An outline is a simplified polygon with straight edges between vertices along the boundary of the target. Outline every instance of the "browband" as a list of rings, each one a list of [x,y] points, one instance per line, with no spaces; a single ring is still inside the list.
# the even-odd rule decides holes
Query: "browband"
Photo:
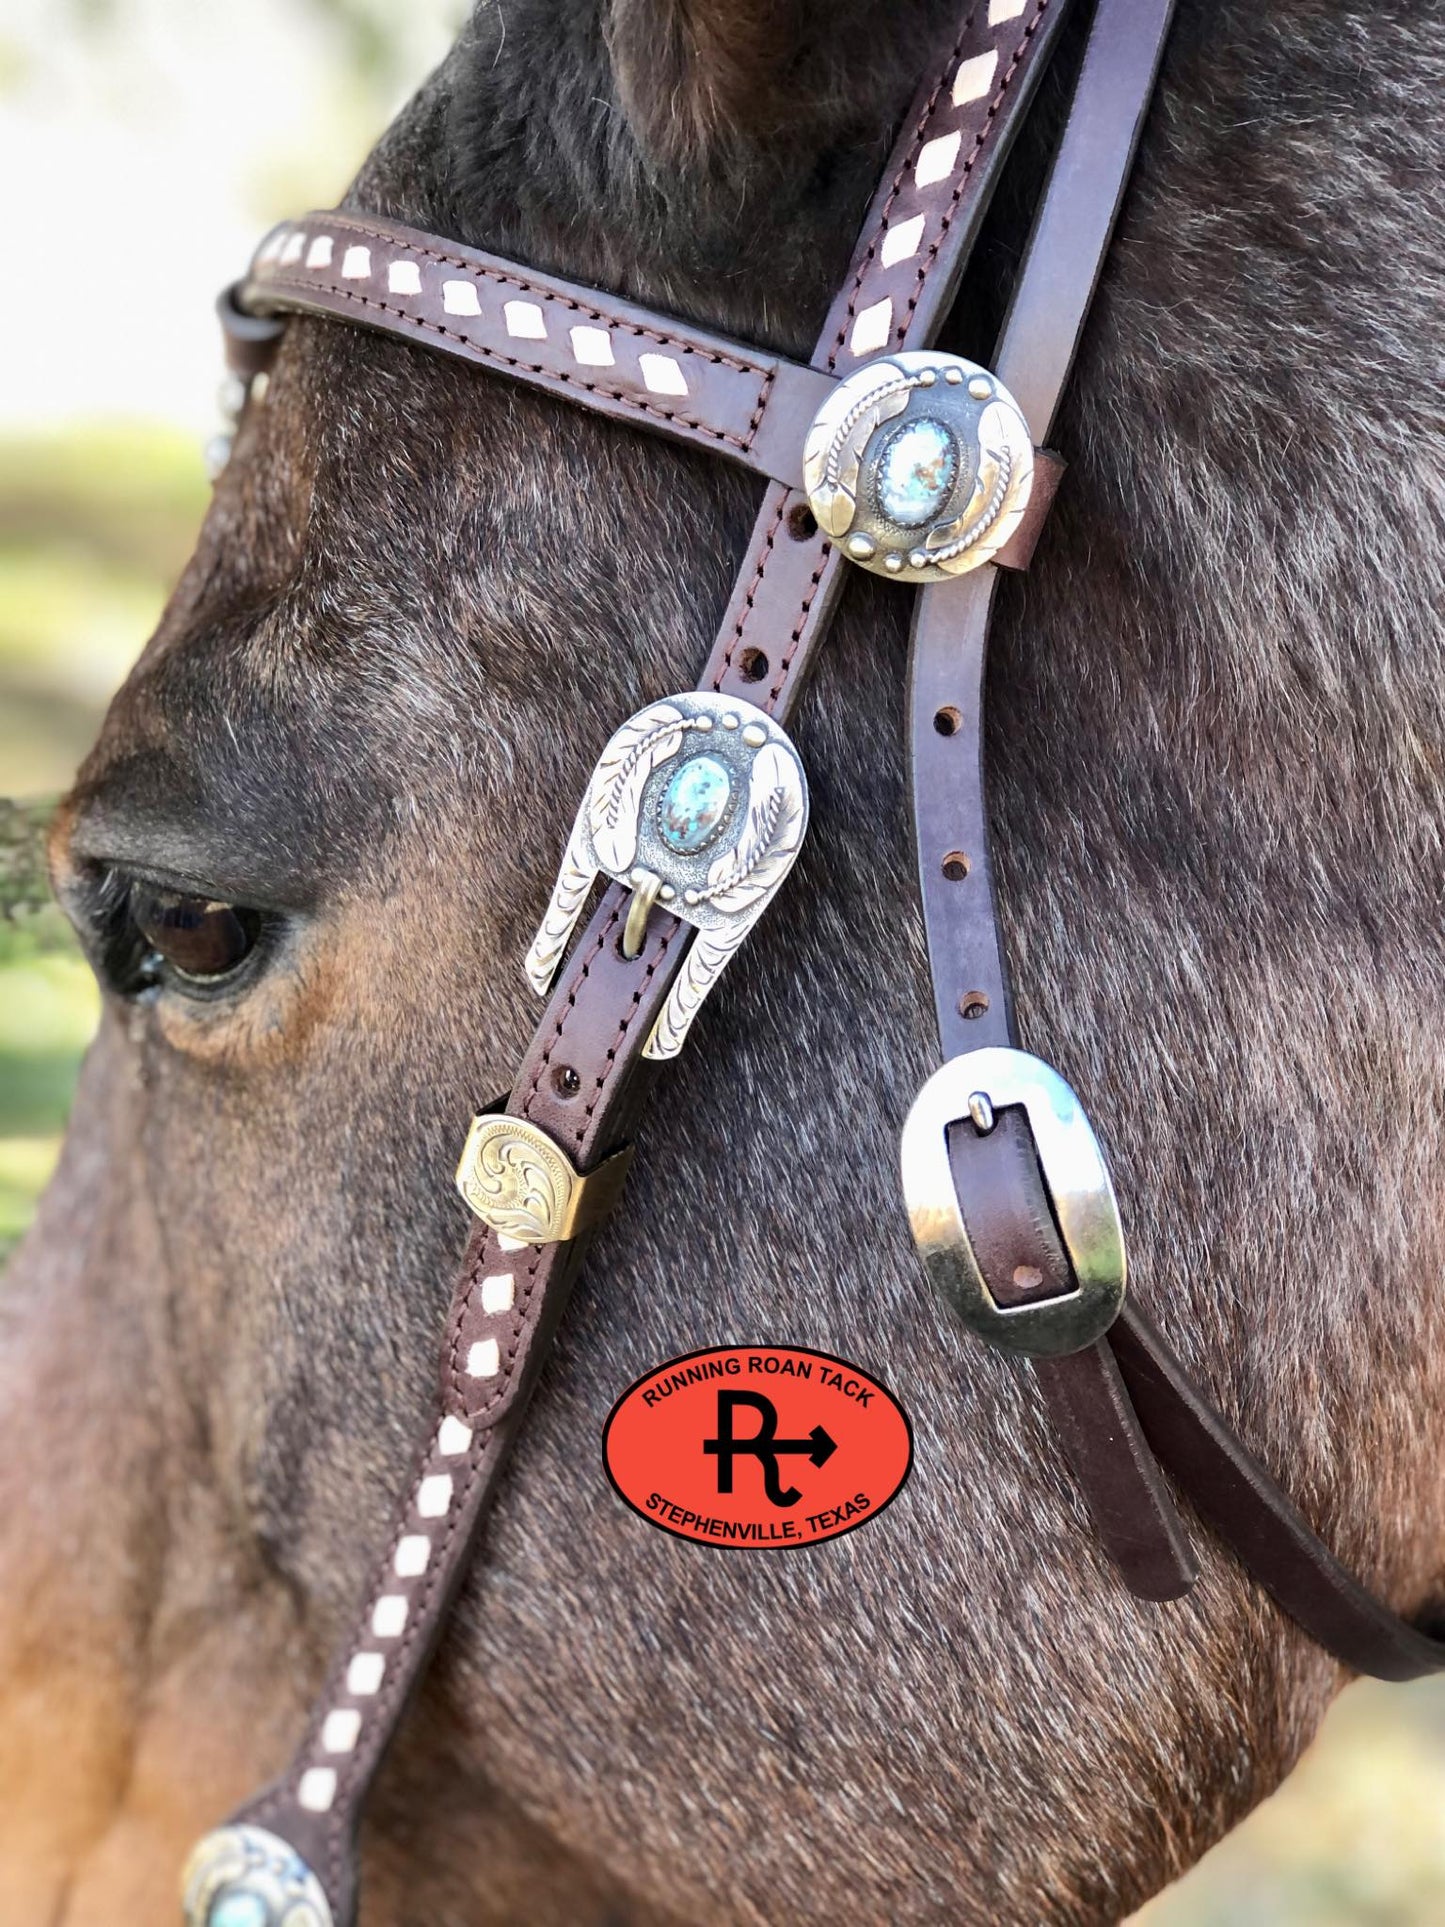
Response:
[[[222,1892],[285,1892],[288,1927],[342,1927],[356,1918],[356,1834],[369,1786],[437,1639],[589,1239],[623,1184],[642,1060],[675,1056],[699,1003],[789,869],[807,825],[806,776],[785,731],[851,560],[920,586],[909,668],[911,767],[920,883],[944,1065],[923,1090],[904,1134],[904,1189],[927,1271],[971,1327],[1030,1362],[1107,1551],[1137,1596],[1166,1601],[1190,1589],[1195,1565],[1161,1466],[1285,1611],[1349,1668],[1398,1680],[1445,1667],[1445,1648],[1369,1595],[1314,1535],[1123,1292],[1123,1249],[1109,1178],[1081,1108],[1057,1074],[1019,1050],[993,889],[982,770],[984,670],[996,565],[1026,565],[1062,469],[1044,454],[1123,193],[1172,13],[1171,0],[1098,0],[1068,117],[997,348],[993,373],[927,350],[949,311],[983,214],[1067,10],[1067,0],[997,0],[973,8],[914,104],[807,367],[728,341],[596,291],[362,213],[317,213],[275,229],[221,309],[239,404],[255,399],[289,313],[331,316],[405,338],[747,465],[769,480],[740,576],[696,690],[656,701],[617,729],[587,790],[527,972],[550,997],[510,1095],[471,1125],[458,1182],[480,1220],[466,1248],[442,1346],[436,1406],[351,1635],[336,1658],[290,1768],[197,1849],[187,1873],[187,1917],[199,1927]],[[707,743],[711,765],[769,802],[768,836],[715,861],[641,821],[638,784],[688,743]],[[978,481],[963,512],[903,541],[918,475],[871,452],[934,435],[938,419],[978,435]],[[596,873],[609,880],[580,937],[574,933]]]
[[[802,490],[806,433],[839,382],[832,365],[864,355],[883,323],[878,304],[851,323],[823,366],[805,366],[735,344],[601,293],[532,272],[484,252],[437,240],[394,221],[332,210],[278,225],[262,243],[246,280],[221,296],[220,309],[233,370],[244,378],[258,371],[257,344],[279,340],[278,311],[326,315],[390,333],[582,403],[593,411],[726,456],[792,491]],[[1017,570],[1026,567],[1062,470],[1057,458],[1039,449],[1033,510],[994,561]],[[890,267],[923,244],[921,215],[894,221],[895,240],[883,249]]]

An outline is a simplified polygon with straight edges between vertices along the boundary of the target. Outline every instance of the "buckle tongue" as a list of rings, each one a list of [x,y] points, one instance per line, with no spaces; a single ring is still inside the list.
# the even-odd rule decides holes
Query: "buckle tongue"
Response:
[[[903,1189],[912,1231],[930,1281],[971,1329],[1001,1349],[1026,1356],[1058,1356],[1085,1349],[1110,1328],[1125,1296],[1126,1260],[1121,1221],[1104,1157],[1081,1104],[1068,1084],[1047,1063],[1024,1052],[1000,1047],[968,1052],[949,1061],[924,1084],[905,1123],[901,1147]],[[991,1130],[998,1111],[1021,1107],[1028,1119],[1040,1168],[1077,1287],[1071,1292],[1013,1307],[1001,1306],[990,1292],[970,1243],[949,1160],[947,1129],[968,1119],[983,1136]]]

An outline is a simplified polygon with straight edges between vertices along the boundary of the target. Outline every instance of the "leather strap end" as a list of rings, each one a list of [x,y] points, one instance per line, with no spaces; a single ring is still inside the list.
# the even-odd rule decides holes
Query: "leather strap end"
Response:
[[[269,369],[273,363],[285,326],[282,318],[249,313],[240,303],[244,282],[236,282],[227,286],[217,298],[216,309],[222,329],[226,363],[230,372],[248,381]]]
[[[1196,1581],[1197,1568],[1187,1535],[1135,1410],[1107,1337],[1083,1351],[1033,1362],[1044,1399],[1099,1535],[1124,1584],[1140,1599],[1162,1601],[1184,1596]],[[1073,1275],[1058,1232],[1028,1125],[1019,1110],[1002,1111],[987,1136],[961,1126],[949,1133],[950,1160],[970,1246],[995,1302],[1011,1307],[1068,1290]]]
[[[1107,1338],[1083,1352],[1059,1359],[1035,1361],[1035,1371],[1049,1414],[1101,1540],[1124,1584],[1139,1599],[1159,1604],[1186,1596],[1198,1578],[1198,1567],[1188,1535],[1145,1437]]]
[[[1029,500],[1022,518],[1007,542],[992,559],[998,567],[1017,572],[1025,571],[1030,565],[1036,545],[1050,514],[1057,491],[1067,466],[1060,456],[1049,450],[1035,450],[1033,482]]]
[[[1200,1514],[1280,1607],[1305,1633],[1351,1671],[1398,1683],[1440,1671],[1445,1665],[1445,1628],[1437,1606],[1425,1628],[1410,1623],[1372,1593],[1338,1560],[1190,1377],[1141,1308],[1130,1302],[1114,1326],[1110,1338],[1151,1446]]]

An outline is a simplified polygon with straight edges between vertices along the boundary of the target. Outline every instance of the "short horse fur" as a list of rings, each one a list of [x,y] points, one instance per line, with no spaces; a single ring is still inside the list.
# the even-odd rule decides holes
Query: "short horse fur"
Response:
[[[505,1085],[536,1014],[520,965],[591,762],[618,719],[693,678],[719,617],[760,485],[734,471],[386,339],[295,321],[158,633],[115,703],[54,836],[57,884],[85,928],[98,872],[113,865],[286,913],[277,948],[240,994],[108,999],[59,1172],[6,1284],[0,1374],[0,1886],[7,1920],[83,1927],[168,1920],[187,1843],[283,1762],[364,1578],[424,1411],[464,1214],[449,1178],[468,1115]],[[446,1645],[378,1789],[367,1836],[367,1927],[503,1922],[1113,1922],[1185,1867],[1279,1781],[1341,1679],[1202,1534],[1206,1576],[1188,1603],[1150,1608],[1124,1597],[1097,1549],[1028,1377],[966,1338],[924,1287],[896,1194],[896,1131],[934,1056],[906,820],[901,722],[906,598],[855,580],[795,728],[813,780],[814,828],[798,869],[656,1094],[625,1203],[590,1257]],[[1226,1412],[1340,1553],[1402,1610],[1427,1600],[1445,1565],[1445,1315],[1438,1147],[1445,1076],[1439,423],[1425,350],[1437,333],[1442,23],[1437,8],[1184,3],[1058,441],[1071,469],[1030,577],[1003,584],[992,674],[993,795],[1024,1034],[1081,1091],[1113,1157],[1139,1293]],[[374,152],[349,201],[805,355],[910,92],[957,1],[509,0],[480,8],[451,56]],[[649,1531],[606,1488],[598,1441],[612,1399],[665,1355],[747,1338],[799,1342],[855,1358],[893,1385],[917,1427],[913,1481],[868,1529],[797,1557],[717,1556]],[[984,360],[1046,130],[1031,127],[949,343]]]

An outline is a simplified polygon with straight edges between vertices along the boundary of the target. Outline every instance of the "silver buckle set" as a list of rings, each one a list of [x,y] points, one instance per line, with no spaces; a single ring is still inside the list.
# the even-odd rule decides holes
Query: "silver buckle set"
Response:
[[[903,1191],[913,1233],[929,1279],[970,1329],[1003,1351],[1053,1357],[1085,1348],[1109,1329],[1125,1294],[1125,1252],[1119,1215],[1103,1154],[1076,1095],[1049,1065],[1017,1049],[989,1048],[957,1056],[927,1080],[901,1136]],[[677,1055],[702,1001],[788,874],[800,850],[808,819],[807,775],[791,739],[765,711],[736,698],[693,690],[652,703],[615,730],[592,775],[525,968],[536,993],[548,993],[598,873],[632,890],[622,948],[636,956],[654,903],[695,927],[696,935],[644,1051],[652,1059]],[[804,484],[818,525],[857,566],[905,583],[945,581],[991,561],[1019,525],[1030,499],[1034,452],[1025,417],[996,376],[976,364],[932,350],[879,356],[836,384],[808,432],[804,453]],[[964,1121],[984,1135],[1010,1106],[1024,1111],[1076,1285],[1071,1292],[1011,1308],[991,1294],[969,1241],[948,1158],[947,1132]],[[566,1211],[519,1216],[510,1165],[535,1166],[538,1146],[511,1140],[529,1129],[514,1119],[475,1120],[458,1178],[475,1213],[514,1242],[550,1242],[574,1230]],[[557,1184],[579,1197],[588,1179],[569,1167]],[[489,1175],[479,1164],[479,1132],[498,1169]],[[551,1161],[567,1162],[549,1141]]]

